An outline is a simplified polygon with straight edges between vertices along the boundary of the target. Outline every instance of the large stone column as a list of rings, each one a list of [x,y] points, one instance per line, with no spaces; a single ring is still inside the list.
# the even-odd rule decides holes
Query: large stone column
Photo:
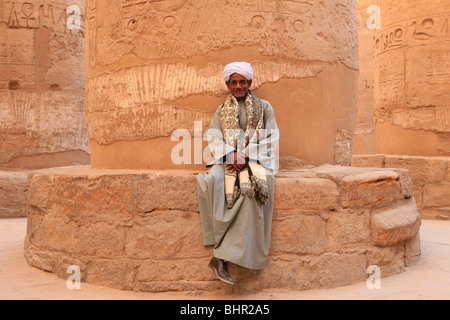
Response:
[[[378,153],[387,154],[398,154],[416,156],[450,156],[450,0],[423,1],[417,0],[379,0],[382,17],[382,28],[376,34],[374,46],[374,68],[375,86],[374,97],[377,123],[376,130]]]
[[[85,78],[85,50],[84,29],[82,25],[84,1],[78,0],[63,0],[43,1],[35,0],[19,1],[1,0],[0,6],[0,169],[33,169],[81,163],[85,164],[89,163],[89,142],[87,138],[84,84]]]
[[[256,71],[253,89],[257,95],[273,103],[282,137],[280,147],[280,156],[293,156],[313,165],[326,163],[350,165],[357,104],[357,86],[358,74],[356,12],[354,1],[317,1],[313,0],[291,1],[249,1],[189,0],[157,1],[87,0],[87,101],[88,127],[92,153],[92,164],[94,168],[164,169],[177,167],[171,161],[171,151],[179,142],[170,140],[175,129],[188,129],[194,138],[194,121],[202,121],[197,127],[207,128],[216,109],[224,100],[227,91],[220,74],[224,66],[231,61],[249,61]],[[192,163],[202,165],[192,153]]]

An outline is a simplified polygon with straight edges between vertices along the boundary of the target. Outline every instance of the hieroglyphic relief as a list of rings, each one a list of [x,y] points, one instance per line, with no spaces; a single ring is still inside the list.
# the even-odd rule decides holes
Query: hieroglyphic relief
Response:
[[[110,65],[117,61],[117,57],[130,53],[141,59],[159,59],[186,58],[215,52],[232,47],[246,47],[255,46],[262,55],[302,61],[308,60],[335,61],[335,56],[339,55],[343,63],[352,68],[358,68],[357,59],[352,59],[357,51],[357,46],[350,46],[357,37],[357,31],[353,27],[356,23],[353,13],[355,7],[353,1],[328,1],[319,6],[317,0],[278,1],[274,0],[244,0],[225,2],[218,0],[180,0],[162,1],[140,0],[116,0],[117,9],[109,11],[107,17],[103,13],[103,7],[108,7],[107,3],[91,0],[87,0],[86,6],[97,6],[105,23],[95,27],[87,20],[91,38],[100,37],[101,41],[94,42],[92,47],[105,46],[110,50],[98,50],[99,57],[90,60],[102,61],[103,65]],[[331,11],[335,13],[332,21],[325,25],[317,18]],[[336,29],[346,45],[339,47],[334,47]],[[322,48],[315,51],[311,48]],[[96,63],[91,61],[94,68]]]
[[[66,25],[68,20],[73,13],[67,12],[67,8],[65,4],[54,1],[40,3],[32,2],[14,1],[0,0],[0,23],[5,23],[8,28],[14,28],[37,29],[43,27],[48,27],[61,32],[68,32]]]
[[[374,51],[376,55],[401,48],[407,45],[410,46],[426,45],[433,41],[450,41],[450,27],[449,25],[450,13],[445,13],[438,16],[431,17],[427,16],[411,19],[387,28],[377,33],[375,37],[374,47]]]
[[[15,89],[14,85],[14,81],[20,80],[20,86],[27,88],[35,88],[35,64],[34,41],[33,35],[25,30],[17,30],[7,29],[2,31],[2,37],[0,37],[0,89]]]
[[[81,16],[81,12],[84,8],[82,0],[27,0],[29,1],[0,0],[0,140],[4,141],[0,165],[7,165],[8,161],[16,157],[74,150],[88,150],[85,108],[85,94],[84,87],[85,79],[84,64],[85,58],[84,31],[81,25],[79,30],[71,29],[70,18]],[[73,10],[69,10],[72,5]]]
[[[134,32],[138,34],[145,30],[146,34],[141,34],[137,42],[154,42],[155,46],[150,50],[137,49],[139,56],[143,58],[168,58],[180,52],[183,56],[207,52],[212,49],[216,50],[232,42],[253,42],[263,47],[264,43],[258,40],[262,37],[268,38],[267,33],[284,37],[286,33],[294,33],[289,39],[278,39],[276,43],[266,45],[264,54],[273,54],[280,42],[287,46],[296,46],[295,34],[303,34],[312,19],[307,15],[315,6],[316,0],[279,1],[273,0],[241,0],[230,3],[225,6],[221,1],[180,0],[176,1],[146,0],[120,0],[121,10],[120,15],[122,23],[123,38],[133,36],[125,32]],[[204,45],[199,41],[212,34],[216,36]],[[235,26],[234,29],[243,28],[237,35],[231,26]],[[214,31],[215,26],[227,26],[231,27],[221,27]],[[222,39],[216,39],[220,34]]]
[[[251,26],[255,29],[263,29],[268,23],[266,15],[261,13],[277,13],[277,19],[287,19],[287,22],[282,26],[295,32],[301,33],[305,31],[305,24],[301,17],[305,15],[311,11],[316,2],[315,0],[293,1],[278,1],[254,0],[247,1],[241,0],[240,2],[244,10],[247,14],[247,18]],[[276,27],[280,27],[282,25],[274,23],[276,21],[270,21],[269,24]]]
[[[379,120],[389,122],[393,125],[409,130],[420,130],[438,133],[446,133],[450,131],[450,71],[449,12],[443,12],[415,17],[407,14],[408,19],[395,21],[386,28],[376,34],[374,46],[375,60],[375,97],[376,115]]]

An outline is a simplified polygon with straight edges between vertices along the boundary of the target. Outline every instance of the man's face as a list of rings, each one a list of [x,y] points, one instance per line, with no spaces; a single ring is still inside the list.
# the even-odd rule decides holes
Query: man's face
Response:
[[[226,83],[228,88],[233,95],[235,96],[238,101],[244,100],[246,97],[251,86],[252,82],[252,80],[248,80],[243,76],[239,74],[236,73],[231,76],[230,80]]]

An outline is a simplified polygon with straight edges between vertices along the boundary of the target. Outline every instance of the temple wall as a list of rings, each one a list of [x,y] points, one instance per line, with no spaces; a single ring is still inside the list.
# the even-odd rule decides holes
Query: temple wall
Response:
[[[375,136],[367,137],[368,132],[359,131],[355,150],[356,154],[374,153],[433,157],[450,155],[450,1],[444,0],[425,2],[417,0],[411,1],[379,0],[377,4],[381,14],[381,28],[374,31],[373,48],[373,69],[374,83],[373,100]],[[371,112],[372,104],[360,103],[359,109],[360,119]],[[361,47],[367,48],[367,58],[370,48],[368,44],[370,35],[363,31],[360,43]],[[364,1],[358,1],[362,16],[368,4]],[[371,61],[362,64],[361,70],[370,70],[372,66]]]
[[[87,135],[84,85],[85,77],[85,39],[83,23],[84,1],[79,0],[69,1],[64,0],[42,1],[31,0],[25,1],[0,0],[0,169],[6,170],[15,169],[37,169],[58,166],[89,163],[90,148]],[[75,19],[76,11],[66,9],[70,6],[77,6],[80,10],[80,20]]]

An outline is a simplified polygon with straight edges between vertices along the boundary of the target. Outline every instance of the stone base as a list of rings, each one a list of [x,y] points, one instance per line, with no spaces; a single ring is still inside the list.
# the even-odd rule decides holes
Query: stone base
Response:
[[[353,165],[357,167],[397,168],[403,168],[409,171],[412,179],[414,194],[422,218],[427,219],[450,220],[450,157],[421,157],[388,155],[359,155],[353,157]]]
[[[279,173],[277,179],[271,253],[264,271],[251,271],[232,265],[229,270],[237,284],[232,287],[217,280],[207,265],[212,255],[212,248],[203,247],[196,191],[196,172],[138,171],[100,171],[85,167],[54,169],[37,173],[30,177],[27,236],[25,242],[25,256],[29,264],[67,279],[71,274],[66,273],[69,265],[80,266],[82,281],[121,289],[150,292],[173,291],[218,291],[242,294],[277,288],[300,290],[337,287],[367,280],[366,269],[372,265],[380,266],[383,277],[400,273],[408,266],[417,261],[420,255],[419,230],[421,222],[414,198],[409,175],[405,170],[394,170],[323,166],[318,168],[300,169]]]
[[[0,171],[0,218],[23,218],[27,216],[27,201],[28,179],[28,171]]]

